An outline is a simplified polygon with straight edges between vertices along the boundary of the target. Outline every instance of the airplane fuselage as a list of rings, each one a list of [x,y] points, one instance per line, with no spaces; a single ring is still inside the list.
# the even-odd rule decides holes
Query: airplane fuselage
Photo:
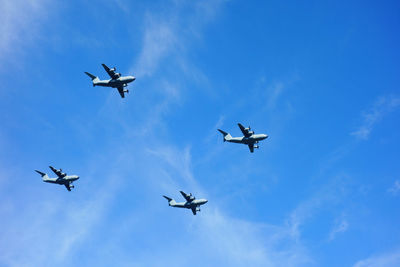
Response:
[[[173,207],[186,208],[190,209],[195,208],[202,205],[206,204],[209,201],[206,199],[195,199],[195,200],[188,202],[181,202],[169,205]]]
[[[254,144],[267,138],[268,138],[268,135],[264,134],[254,134],[248,137],[232,137],[231,139],[227,140],[226,141],[234,143],[239,143],[248,145],[250,144]]]
[[[93,85],[96,86],[112,87],[113,88],[124,87],[128,85],[126,84],[133,82],[136,78],[132,76],[124,76],[116,79],[103,80],[93,81]]]
[[[66,184],[70,184],[70,183],[79,179],[79,176],[75,175],[71,175],[61,178],[43,178],[43,181],[49,183],[53,183],[62,185]]]

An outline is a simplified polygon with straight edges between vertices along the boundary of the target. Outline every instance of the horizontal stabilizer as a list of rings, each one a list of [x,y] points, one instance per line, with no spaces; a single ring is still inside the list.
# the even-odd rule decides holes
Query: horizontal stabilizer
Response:
[[[87,72],[84,73],[86,74],[93,80],[97,78],[97,77]]]
[[[219,132],[223,134],[224,138],[224,142],[227,141],[231,140],[232,138],[232,136],[228,133],[222,130],[218,129]]]
[[[41,175],[43,178],[46,174],[37,170],[34,170]]]
[[[217,130],[225,136],[229,134],[228,133],[222,130],[219,129]]]
[[[163,196],[164,198],[168,200],[169,207],[170,206],[175,206],[176,205],[176,201],[175,200],[170,198],[166,196]]]
[[[164,198],[168,200],[168,202],[172,201],[172,198],[166,197],[168,196],[163,195]]]

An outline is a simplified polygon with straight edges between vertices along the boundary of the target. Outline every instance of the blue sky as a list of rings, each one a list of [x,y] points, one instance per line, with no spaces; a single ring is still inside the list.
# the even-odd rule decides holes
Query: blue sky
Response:
[[[70,1],[62,3],[47,0],[27,1],[1,1],[3,11],[0,20],[0,124],[0,227],[0,266],[390,266],[400,266],[399,202],[400,198],[399,132],[400,98],[399,84],[400,6],[397,1],[271,1],[123,1]],[[121,99],[115,90],[91,86],[90,79],[82,72],[87,71],[106,78],[101,63],[117,67],[118,71],[137,77],[125,99]],[[252,155],[246,146],[224,143],[216,129],[221,128],[236,136],[240,134],[237,122],[249,125],[257,132],[270,135]],[[43,183],[33,169],[49,172],[48,164],[81,177],[72,193],[62,187]],[[162,194],[181,200],[179,189],[209,200],[196,217],[190,211],[169,208]]]

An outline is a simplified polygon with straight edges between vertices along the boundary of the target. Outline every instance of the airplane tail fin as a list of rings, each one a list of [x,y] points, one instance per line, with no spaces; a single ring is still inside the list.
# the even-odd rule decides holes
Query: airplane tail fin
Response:
[[[39,171],[38,170],[34,170],[41,175],[42,179],[44,179],[49,178],[47,174]]]
[[[100,80],[99,79],[98,77],[91,74],[87,72],[85,72],[86,76],[87,74],[92,80],[94,86],[96,82]]]
[[[176,204],[176,201],[175,200],[164,195],[163,196],[164,198],[168,200],[169,206]]]
[[[224,138],[224,142],[226,141],[230,141],[228,140],[232,139],[232,136],[228,133],[222,130],[218,129],[219,132],[223,134]]]

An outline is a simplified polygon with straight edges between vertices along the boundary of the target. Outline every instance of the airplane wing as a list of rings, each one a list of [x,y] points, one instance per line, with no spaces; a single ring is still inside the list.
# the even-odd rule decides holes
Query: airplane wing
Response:
[[[121,87],[116,88],[118,89],[118,91],[122,98],[126,97],[124,95],[124,89],[125,88]]]
[[[66,190],[71,191],[70,184],[68,183],[63,185],[68,189]]]
[[[249,144],[248,146],[250,150],[251,153],[255,152],[254,151],[254,144]]]
[[[239,122],[238,125],[244,136],[247,137],[251,136],[252,135],[248,133],[250,132],[241,124]]]
[[[192,207],[191,209],[194,216],[195,214],[196,216],[196,207]]]
[[[110,77],[111,79],[115,79],[119,78],[119,75],[115,73],[114,69],[110,69],[109,67],[104,64],[102,64],[103,67]]]
[[[58,170],[51,166],[49,166],[52,171],[60,178],[64,178],[66,175],[66,173],[63,173],[60,168],[60,170]]]
[[[187,202],[193,201],[195,199],[190,193],[189,195],[182,191],[180,191],[180,192]]]

